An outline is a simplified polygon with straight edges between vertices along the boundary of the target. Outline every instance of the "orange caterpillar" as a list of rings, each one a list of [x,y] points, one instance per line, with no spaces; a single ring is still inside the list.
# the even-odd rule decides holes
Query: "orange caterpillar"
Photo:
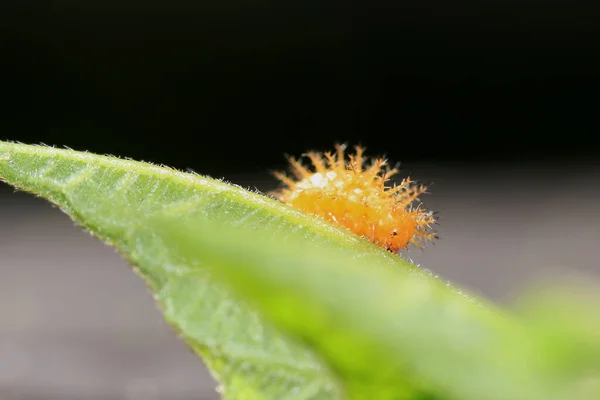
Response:
[[[413,208],[413,203],[418,201],[418,196],[426,192],[426,187],[416,184],[408,178],[403,180],[399,185],[385,186],[389,179],[399,170],[383,168],[387,165],[386,159],[378,158],[367,165],[363,156],[364,149],[360,146],[355,147],[356,154],[349,154],[346,162],[345,145],[337,145],[335,154],[310,152],[305,155],[312,161],[314,172],[308,169],[295,159],[290,157],[291,171],[298,180],[294,180],[282,173],[276,172],[275,176],[288,187],[273,193],[280,200],[294,207],[336,223],[373,242],[393,252],[406,248],[409,243],[422,247],[425,242],[437,237],[430,227],[436,221],[432,213],[421,209],[421,203]]]

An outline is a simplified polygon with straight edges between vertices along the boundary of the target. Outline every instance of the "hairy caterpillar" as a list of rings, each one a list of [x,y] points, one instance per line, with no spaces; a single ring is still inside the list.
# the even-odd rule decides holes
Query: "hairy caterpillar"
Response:
[[[312,163],[312,167],[307,167],[293,157],[289,158],[294,179],[281,172],[276,172],[275,176],[287,186],[271,194],[283,202],[304,211],[338,224],[371,241],[393,252],[406,248],[409,243],[421,247],[427,242],[437,237],[430,227],[436,222],[433,213],[422,208],[418,198],[422,194],[426,192],[426,187],[417,184],[409,178],[405,179],[398,185],[386,186],[392,176],[398,172],[397,168],[387,169],[387,160],[378,157],[369,162],[363,155],[364,149],[359,146],[355,146],[355,154],[345,154],[346,145],[337,145],[335,153],[323,153],[310,152],[305,155]]]

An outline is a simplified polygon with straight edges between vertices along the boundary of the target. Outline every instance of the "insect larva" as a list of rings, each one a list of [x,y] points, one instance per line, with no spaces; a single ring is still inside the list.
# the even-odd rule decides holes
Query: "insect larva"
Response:
[[[391,177],[399,171],[395,168],[388,170],[386,159],[376,158],[369,162],[363,155],[364,149],[359,146],[355,147],[355,154],[345,154],[346,146],[337,144],[335,153],[323,153],[309,152],[304,156],[310,160],[312,167],[307,167],[293,157],[289,158],[293,178],[279,172],[274,174],[286,187],[271,194],[285,203],[304,211],[338,224],[371,241],[393,252],[406,248],[409,243],[420,247],[437,236],[430,227],[436,221],[432,212],[424,210],[419,200],[419,196],[426,192],[426,188],[407,178],[397,185],[387,186]]]

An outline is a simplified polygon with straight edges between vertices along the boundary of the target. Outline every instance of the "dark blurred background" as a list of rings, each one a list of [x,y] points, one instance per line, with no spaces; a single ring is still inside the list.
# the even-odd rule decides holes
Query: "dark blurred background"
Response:
[[[394,2],[378,0],[347,2],[247,2],[67,1],[3,0],[0,11],[0,139],[42,143],[145,160],[195,171],[265,191],[277,184],[268,171],[285,168],[285,154],[297,155],[308,150],[330,150],[335,142],[366,145],[368,153],[403,162],[403,172],[432,185],[424,205],[440,212],[440,241],[423,251],[411,249],[405,256],[473,292],[501,302],[509,302],[521,288],[540,278],[577,274],[597,278],[600,270],[594,256],[600,239],[598,122],[600,6],[581,2]],[[1,399],[213,399],[215,385],[198,361],[162,321],[143,285],[114,251],[74,227],[67,217],[41,200],[13,192],[4,184],[0,189],[0,395]]]

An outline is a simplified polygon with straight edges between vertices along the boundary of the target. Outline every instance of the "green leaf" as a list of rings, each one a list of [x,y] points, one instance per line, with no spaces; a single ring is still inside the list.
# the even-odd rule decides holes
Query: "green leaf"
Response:
[[[0,177],[12,185],[47,198],[104,241],[117,247],[149,285],[167,320],[203,359],[222,383],[225,397],[239,399],[396,399],[527,400],[568,398],[570,387],[548,364],[548,342],[538,346],[533,328],[479,300],[464,295],[406,261],[341,228],[295,210],[265,196],[212,179],[147,164],[67,150],[0,142]]]
[[[285,235],[272,233],[283,221],[267,221],[262,228],[252,224],[233,228],[225,224],[217,227],[205,225],[203,214],[176,221],[158,218],[155,223],[164,242],[189,258],[203,260],[213,274],[254,302],[267,317],[288,332],[318,350],[342,379],[351,395],[357,398],[369,398],[369,389],[355,384],[375,379],[372,375],[401,373],[412,382],[419,382],[441,398],[482,400],[487,399],[563,399],[570,389],[569,383],[550,374],[545,365],[546,360],[530,331],[518,321],[498,311],[462,296],[428,275],[418,271],[404,261],[374,246],[360,246],[360,251],[350,251],[332,234],[329,242],[302,229],[287,229]]]

